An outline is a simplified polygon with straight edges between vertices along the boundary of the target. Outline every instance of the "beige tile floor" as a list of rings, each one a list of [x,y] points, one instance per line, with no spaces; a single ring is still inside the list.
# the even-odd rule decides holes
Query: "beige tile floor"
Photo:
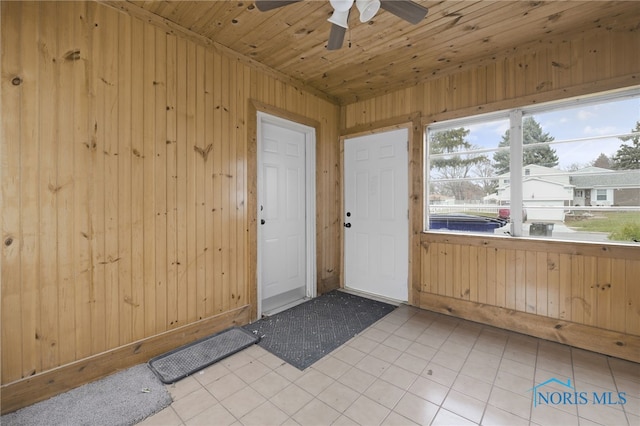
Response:
[[[174,401],[170,406],[140,424],[148,425],[464,425],[640,425],[640,364],[633,363],[506,331],[405,306],[397,309],[304,371],[298,370],[256,345],[168,387]],[[553,378],[565,382],[570,378],[574,391],[555,382],[537,389],[551,398],[551,403],[540,402],[535,407],[532,388]],[[594,392],[600,397],[610,394],[609,402],[622,402],[617,393],[624,392],[625,404],[603,404],[592,401]],[[581,402],[562,404],[559,399],[568,390],[568,400]],[[584,400],[574,392],[584,392]]]

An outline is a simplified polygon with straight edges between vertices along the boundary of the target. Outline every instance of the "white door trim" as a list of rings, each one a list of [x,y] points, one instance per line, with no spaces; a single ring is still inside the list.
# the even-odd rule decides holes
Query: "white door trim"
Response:
[[[260,171],[262,166],[262,146],[263,142],[262,129],[263,122],[292,130],[298,131],[305,134],[305,140],[306,196],[305,200],[306,218],[306,298],[312,298],[317,295],[316,252],[316,135],[315,128],[262,112],[258,110],[257,115],[257,204],[257,274],[257,317],[262,318],[262,251],[261,247],[262,237],[260,222],[261,213],[260,206],[264,204],[262,198],[262,175]]]

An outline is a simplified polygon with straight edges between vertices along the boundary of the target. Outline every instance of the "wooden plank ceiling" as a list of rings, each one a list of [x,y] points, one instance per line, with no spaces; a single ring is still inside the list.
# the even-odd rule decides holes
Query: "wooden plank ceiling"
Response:
[[[427,17],[419,24],[411,25],[382,8],[369,23],[360,23],[355,5],[351,14],[343,48],[336,51],[325,50],[331,25],[327,20],[333,9],[327,0],[303,1],[266,12],[260,12],[252,1],[130,1],[130,6],[154,14],[320,91],[340,104],[347,104],[413,85],[430,78],[499,58],[540,43],[562,42],[571,35],[602,29],[609,31],[635,31],[640,36],[640,8],[637,1],[462,1],[458,0],[430,1],[415,1],[430,9]]]

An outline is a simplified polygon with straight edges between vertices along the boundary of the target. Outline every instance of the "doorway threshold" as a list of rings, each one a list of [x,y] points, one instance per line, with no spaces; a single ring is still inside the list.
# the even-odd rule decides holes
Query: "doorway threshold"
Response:
[[[281,306],[279,306],[268,311],[263,312],[262,314],[262,318],[268,317],[289,309],[301,304],[311,299],[312,298],[306,297],[304,297],[304,298],[296,300]]]
[[[378,295],[359,290],[348,288],[340,288],[339,291],[370,299],[389,304],[396,306],[406,305],[407,302]]]

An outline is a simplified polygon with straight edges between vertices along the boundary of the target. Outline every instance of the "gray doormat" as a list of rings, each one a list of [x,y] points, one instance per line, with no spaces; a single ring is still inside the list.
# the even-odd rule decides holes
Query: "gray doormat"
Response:
[[[85,425],[97,426],[104,425],[133,425],[171,405],[172,399],[166,388],[157,378],[146,364],[140,364],[97,381],[87,384],[44,401],[37,403],[1,417],[0,424],[8,426],[25,426],[62,425],[66,426]]]
[[[212,364],[254,344],[259,341],[259,337],[239,327],[235,327],[178,348],[165,354],[152,358],[148,364],[151,369],[163,383],[170,384],[186,377]]]
[[[261,336],[260,346],[302,371],[396,308],[392,305],[339,291],[333,291],[282,312],[247,325],[244,328]]]

